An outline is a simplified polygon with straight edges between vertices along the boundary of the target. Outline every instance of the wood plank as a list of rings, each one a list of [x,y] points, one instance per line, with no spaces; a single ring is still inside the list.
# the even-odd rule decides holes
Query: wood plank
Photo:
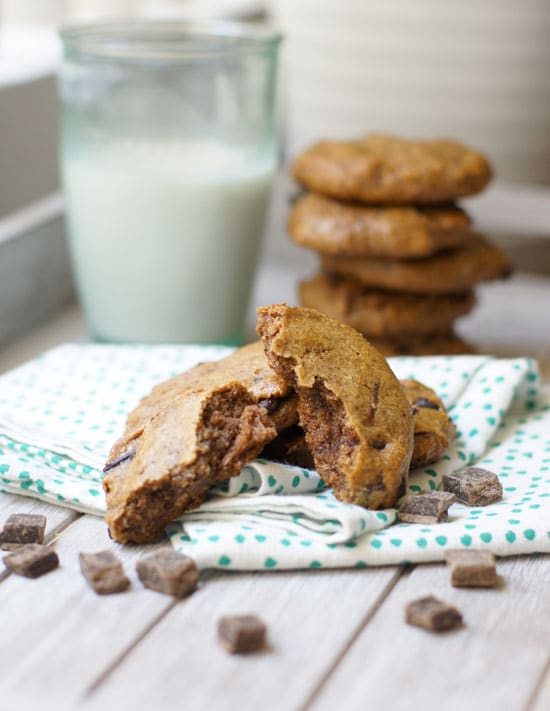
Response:
[[[89,698],[86,709],[179,708],[181,704],[190,709],[284,709],[297,708],[315,685],[345,650],[372,610],[387,593],[402,572],[394,567],[375,569],[264,573],[216,574],[203,588],[184,603],[173,608],[168,614]],[[232,656],[218,646],[216,638],[217,621],[222,614],[257,613],[269,627],[269,647],[264,653],[246,656]]]
[[[377,614],[365,628],[342,663],[319,689],[308,708],[320,711],[337,708],[345,700],[346,711],[388,706],[390,694],[392,711],[420,708],[433,709],[435,700],[448,711],[497,709],[501,711],[516,711],[525,707],[548,659],[550,632],[550,556],[500,560],[497,566],[503,585],[493,590],[457,589],[450,587],[447,567],[441,564],[420,566],[401,579]],[[465,618],[465,627],[439,636],[405,624],[403,616],[405,603],[427,594],[433,594],[458,606]]]
[[[38,700],[59,708],[73,708],[85,689],[120,652],[129,646],[174,603],[172,599],[143,588],[135,576],[134,565],[139,555],[159,547],[122,547],[109,540],[103,520],[90,516],[83,516],[60,536],[55,546],[60,559],[60,568],[35,581],[13,575],[0,586],[0,605],[2,624],[0,651],[0,668],[10,671],[0,677],[0,696],[2,708],[23,710],[35,708]],[[78,555],[80,551],[93,552],[110,547],[119,555],[132,582],[132,589],[124,594],[99,597],[87,586],[79,570]],[[159,545],[170,545],[167,540]]]
[[[533,692],[530,701],[526,707],[526,711],[548,711],[550,708],[550,651],[549,649],[546,667],[539,682]]]

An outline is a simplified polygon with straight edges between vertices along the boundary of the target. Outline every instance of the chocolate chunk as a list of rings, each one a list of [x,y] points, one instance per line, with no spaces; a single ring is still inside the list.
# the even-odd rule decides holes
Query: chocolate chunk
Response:
[[[130,461],[135,455],[135,450],[133,449],[128,450],[128,451],[111,461],[107,462],[103,469],[104,474],[109,471],[126,461]]]
[[[131,583],[124,573],[123,567],[114,553],[108,550],[105,550],[97,553],[79,553],[79,559],[81,572],[89,584],[96,593],[102,595],[116,593],[125,591]]]
[[[412,495],[405,499],[398,512],[398,517],[400,521],[410,523],[439,523],[448,520],[448,509],[455,499],[454,495],[447,492],[437,491],[431,491]]]
[[[503,491],[502,486],[496,474],[483,468],[475,467],[469,467],[449,475],[443,475],[443,489],[455,495],[458,501],[469,506],[484,506],[501,500]]]
[[[32,543],[22,546],[14,552],[3,558],[3,561],[7,569],[17,574],[30,578],[36,578],[58,567],[59,561],[57,554],[51,547],[38,544]]]
[[[46,525],[46,517],[42,515],[28,514],[20,514],[16,513],[9,516],[0,535],[0,548],[7,550],[15,550],[23,544],[36,543],[43,544]]]
[[[195,562],[189,557],[171,550],[162,550],[138,560],[136,567],[138,576],[145,587],[167,594],[177,596],[183,596],[192,592],[196,587],[200,574]]]
[[[440,410],[440,406],[435,402],[426,398],[422,397],[418,397],[414,402],[414,406],[418,407],[431,409],[436,410]]]
[[[409,624],[417,626],[430,631],[442,631],[447,630],[461,626],[463,622],[461,613],[453,606],[432,596],[427,596],[410,602],[405,609],[405,621]]]
[[[264,647],[266,636],[266,626],[256,615],[225,616],[220,619],[218,625],[218,639],[220,643],[225,649],[231,653],[242,653],[258,651]]]
[[[450,568],[451,578],[451,584],[455,587],[495,587],[497,580],[495,558],[491,552],[487,551],[465,550],[449,550],[445,552],[445,558]]]

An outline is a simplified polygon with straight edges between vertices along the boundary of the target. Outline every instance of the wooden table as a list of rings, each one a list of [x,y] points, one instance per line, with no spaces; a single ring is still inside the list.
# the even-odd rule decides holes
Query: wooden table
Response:
[[[444,564],[374,569],[236,574],[206,572],[200,589],[188,599],[175,600],[141,587],[133,568],[144,547],[121,547],[109,540],[103,520],[12,495],[0,495],[0,522],[13,512],[40,512],[48,515],[48,541],[55,541],[62,567],[35,582],[13,575],[0,574],[0,708],[9,711],[32,709],[126,709],[199,710],[374,709],[518,710],[547,711],[550,707],[550,555],[499,560],[500,586],[492,590],[452,589]],[[550,278],[521,276],[508,283],[483,290],[480,309],[462,331],[491,352],[540,357],[546,377],[550,377]],[[225,653],[215,642],[216,621],[223,613],[256,612],[269,626],[269,647],[261,654],[240,658]],[[87,588],[78,570],[78,552],[115,548],[133,582],[130,593],[100,598]],[[465,617],[465,628],[439,637],[403,624],[404,603],[430,592],[458,605]],[[75,309],[0,354],[0,372],[61,341],[86,339],[80,313]],[[274,267],[263,270],[255,300],[266,303],[287,293],[289,301],[295,276]]]

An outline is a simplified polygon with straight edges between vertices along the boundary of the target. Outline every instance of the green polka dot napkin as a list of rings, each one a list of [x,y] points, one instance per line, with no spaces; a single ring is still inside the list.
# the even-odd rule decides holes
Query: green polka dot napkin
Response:
[[[432,467],[411,474],[409,490],[436,489],[443,474],[475,462],[498,473],[504,489],[503,501],[475,510],[455,503],[451,508],[448,522],[431,526],[396,523],[395,509],[375,512],[337,501],[314,471],[258,460],[244,467],[239,476],[212,490],[207,502],[167,528],[174,548],[195,558],[200,567],[264,570],[290,568],[348,567],[440,560],[446,548],[483,548],[504,555],[550,551],[550,393],[542,390],[535,363],[528,359],[499,359],[482,356],[389,359],[398,378],[413,377],[434,388],[449,408],[459,433],[446,456]],[[211,346],[148,346],[66,345],[51,351],[0,378],[0,490],[27,495],[100,516],[105,511],[100,472],[111,444],[124,426],[126,414],[154,384],[203,361],[224,357],[231,349]]]

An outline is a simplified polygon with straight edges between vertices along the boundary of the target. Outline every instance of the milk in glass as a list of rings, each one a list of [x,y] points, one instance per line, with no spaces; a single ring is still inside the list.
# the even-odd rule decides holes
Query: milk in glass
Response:
[[[92,152],[82,151],[64,155],[64,180],[69,209],[71,249],[81,296],[92,333],[101,340],[140,342],[236,342],[242,337],[243,319],[259,250],[263,224],[274,167],[272,159],[244,166],[242,153],[220,145],[201,143],[136,143],[119,141],[96,146]]]

